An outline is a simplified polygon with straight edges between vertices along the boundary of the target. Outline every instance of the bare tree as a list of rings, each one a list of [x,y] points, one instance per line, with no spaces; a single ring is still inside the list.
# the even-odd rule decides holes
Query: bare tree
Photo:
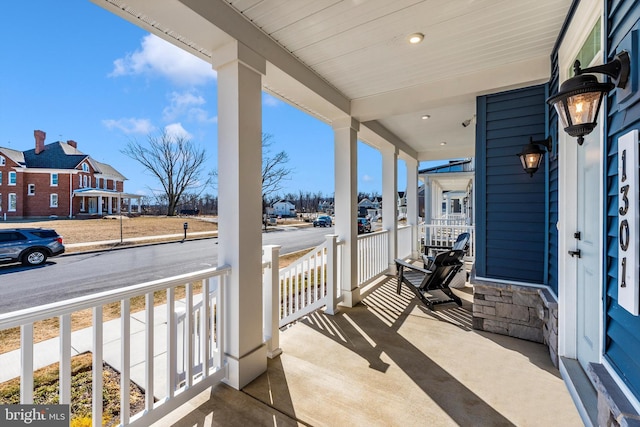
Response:
[[[283,181],[288,179],[293,170],[285,165],[289,162],[289,156],[284,150],[272,155],[270,148],[273,144],[272,140],[273,136],[269,134],[263,134],[262,141],[262,197],[264,202],[270,195],[277,193],[282,189]]]
[[[121,152],[131,158],[137,161],[161,183],[167,202],[167,215],[172,216],[176,214],[176,208],[183,193],[188,190],[204,189],[209,181],[201,182],[200,178],[203,172],[203,166],[206,158],[204,149],[200,149],[189,140],[182,136],[172,136],[164,132],[157,136],[148,135],[148,144],[144,144],[132,139]]]

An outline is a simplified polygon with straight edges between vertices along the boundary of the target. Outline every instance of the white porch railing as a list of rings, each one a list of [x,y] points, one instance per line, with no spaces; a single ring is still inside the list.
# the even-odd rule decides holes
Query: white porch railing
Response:
[[[420,235],[424,237],[424,245],[435,246],[452,246],[459,234],[467,232],[471,235],[469,250],[466,257],[475,257],[475,226],[465,225],[448,225],[424,224],[421,227]]]
[[[120,302],[119,333],[119,359],[121,383],[120,425],[145,426],[158,420],[211,386],[221,381],[227,375],[224,363],[223,333],[225,277],[230,271],[230,267],[218,267],[197,272],[31,308],[0,315],[0,330],[20,327],[21,337],[20,404],[33,404],[34,366],[34,322],[58,317],[60,325],[59,354],[50,356],[59,362],[60,404],[71,404],[72,313],[91,308],[93,317],[92,338],[81,343],[89,347],[93,358],[92,394],[92,422],[95,427],[102,426],[103,411],[102,402],[104,349],[103,310],[104,305]],[[144,379],[138,383],[145,389],[145,405],[142,411],[134,415],[130,413],[129,385],[131,378],[132,354],[143,356]],[[143,332],[131,327],[131,300],[136,297],[145,298],[145,308],[137,318],[145,323]],[[193,284],[197,282],[202,282],[201,295],[210,296],[194,304]],[[154,295],[157,291],[166,292],[166,302],[156,307]],[[154,363],[160,352],[166,356],[166,364],[163,368]],[[176,301],[176,288],[184,286],[185,300]],[[176,314],[176,303],[184,304],[182,320]],[[197,330],[199,334],[179,333],[181,327],[186,331]],[[155,385],[164,381],[166,385],[163,390]],[[163,396],[156,403],[153,396]],[[159,319],[154,316],[166,318],[166,324]],[[157,339],[164,334],[164,339]]]
[[[341,258],[341,246],[335,235],[328,236],[326,241],[285,268],[280,269],[279,274],[279,326],[283,326],[296,320],[326,305],[328,314],[333,314],[337,305],[342,299],[341,284],[340,280]]]
[[[383,274],[388,270],[389,258],[388,259],[389,233],[386,229],[375,233],[358,235],[358,270],[357,274],[358,286],[363,286]]]
[[[412,250],[413,228],[412,226],[405,226],[397,228],[398,238],[398,245],[397,252],[399,258],[406,258],[411,256]]]

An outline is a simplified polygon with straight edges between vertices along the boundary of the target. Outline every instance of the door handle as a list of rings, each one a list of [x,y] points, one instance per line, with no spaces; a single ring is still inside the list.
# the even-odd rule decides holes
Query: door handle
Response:
[[[582,250],[578,249],[574,251],[568,251],[568,252],[571,256],[572,257],[577,256],[577,258],[581,258],[581,251]]]

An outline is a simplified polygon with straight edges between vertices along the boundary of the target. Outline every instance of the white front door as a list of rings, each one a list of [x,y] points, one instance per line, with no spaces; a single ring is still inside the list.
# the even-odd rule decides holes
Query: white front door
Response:
[[[589,362],[598,362],[600,350],[600,318],[601,314],[600,261],[601,233],[600,229],[601,193],[601,155],[600,126],[598,125],[590,135],[585,138],[584,144],[577,149],[577,192],[575,248],[570,249],[577,260],[576,284],[577,296],[577,357],[586,372]]]

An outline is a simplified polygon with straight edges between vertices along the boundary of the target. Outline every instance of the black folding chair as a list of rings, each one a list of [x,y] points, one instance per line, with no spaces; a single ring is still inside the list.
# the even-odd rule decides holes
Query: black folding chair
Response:
[[[399,259],[395,260],[398,278],[397,292],[400,294],[403,282],[430,309],[433,310],[435,305],[447,303],[455,303],[459,306],[463,305],[461,299],[453,293],[449,286],[450,283],[458,271],[462,268],[464,251],[459,249],[440,253],[434,258],[432,269],[426,269],[415,266]]]

